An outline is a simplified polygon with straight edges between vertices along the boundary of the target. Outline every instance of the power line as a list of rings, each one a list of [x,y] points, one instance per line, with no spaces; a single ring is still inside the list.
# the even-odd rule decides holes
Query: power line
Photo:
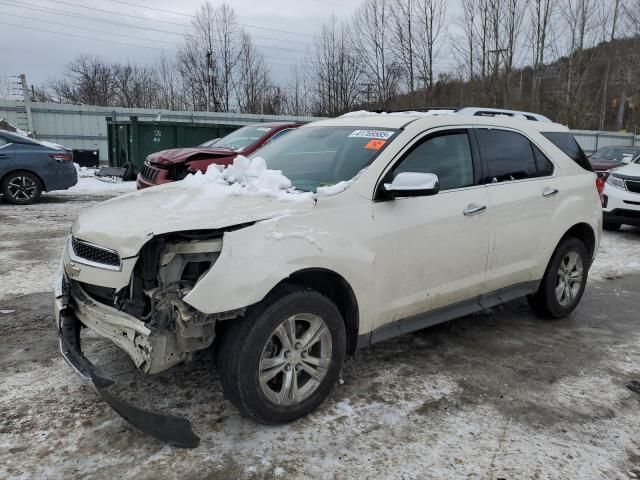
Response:
[[[165,52],[178,53],[178,50],[167,48],[160,48],[137,44],[128,43],[70,33],[65,32],[61,32],[39,28],[38,31],[76,38],[81,38],[98,41],[118,44],[128,46],[148,48]],[[291,67],[296,65],[295,60],[287,58],[273,57],[266,55],[262,55],[266,65],[271,66]],[[46,20],[32,18],[14,14],[7,14],[14,16],[63,26],[85,30],[93,32],[114,35],[114,33],[110,32],[82,27],[78,27],[71,25],[58,22],[53,22]],[[115,34],[121,36],[126,36],[134,39],[157,42],[156,40],[140,37],[130,36],[122,34]],[[0,22],[2,24],[30,30],[30,27],[4,22]],[[290,60],[295,63],[283,64],[266,61],[273,58],[277,61],[285,61]],[[178,47],[170,42],[162,42],[171,45]]]
[[[179,12],[171,10],[167,10],[136,3],[124,1],[125,0],[108,0],[110,1],[130,6],[133,6],[150,10],[182,16],[193,18],[197,17],[196,15]],[[290,30],[277,29],[270,27],[266,27],[240,23],[241,22],[234,22],[237,24],[249,28],[253,28],[289,34],[296,35],[311,37],[315,37],[315,35],[311,34],[289,31]]]
[[[171,51],[176,52],[175,50],[171,50],[160,48],[143,45],[134,44],[105,39],[101,39],[93,37],[86,36],[69,33],[50,30],[40,28],[36,31],[43,32],[84,39],[99,41],[112,44],[117,44],[151,49],[161,51]],[[23,25],[14,24],[7,22],[0,22],[0,24],[5,25],[11,26],[28,30],[33,31],[33,28]]]
[[[8,4],[6,0],[2,0],[1,3],[17,8],[25,8],[42,11],[48,13],[75,18],[86,19],[91,21],[123,26],[130,28],[141,29],[172,35],[184,36],[186,33],[175,32],[165,29],[163,30],[151,27],[142,26],[96,17],[89,16],[73,12],[68,12],[45,7],[41,5],[28,2],[16,2],[11,0]],[[91,9],[114,14],[118,14],[142,20],[156,22],[166,23],[192,29],[193,25],[173,22],[166,22],[161,20],[125,14],[118,12],[112,12],[107,10],[95,9]],[[281,39],[270,37],[266,37],[252,34],[252,38],[266,40],[290,43],[295,43],[308,46],[311,45],[307,42],[295,40]],[[76,5],[66,2],[61,1],[57,3],[64,3],[70,5]],[[77,6],[83,8],[90,8],[79,4]]]
[[[349,8],[344,5],[339,4],[335,3],[325,0],[311,0],[322,4],[323,4],[336,7],[345,8]],[[115,0],[110,0],[113,1],[117,1]]]
[[[32,20],[58,25],[66,27],[106,34],[121,37],[126,37],[139,40],[163,43],[178,47],[177,43],[163,40],[137,36],[117,32],[94,29],[87,27],[83,27],[71,24],[36,18],[32,16],[27,16],[11,13],[6,13],[6,15]],[[263,46],[255,43],[256,47],[266,48],[288,52],[304,54],[306,52],[275,46]],[[289,58],[275,57],[271,56],[270,58],[274,58],[277,60],[290,60]],[[187,34],[182,35],[192,38],[196,38],[195,36]],[[152,29],[152,31],[163,32],[160,30]]]
[[[81,27],[73,25],[66,23],[57,22],[49,20],[42,19],[21,15],[10,13],[5,12],[5,16],[6,15],[22,18],[34,21],[38,21],[49,24],[63,26],[69,28],[73,28],[83,30],[110,35],[116,35],[119,37],[125,37],[139,40],[164,43],[171,45],[175,47],[177,45],[173,42],[166,41],[142,37],[129,35],[121,33],[117,33],[101,30],[94,29],[85,27]]]
[[[65,1],[63,0],[55,0],[55,4],[62,4],[106,13],[126,16],[128,17],[140,19],[147,21],[151,20],[174,25],[185,26],[189,26],[187,24],[147,18],[115,11],[103,9]],[[290,31],[286,30],[241,23],[236,21],[235,24],[249,28],[252,28],[289,34],[310,37],[315,37],[315,35]],[[132,6],[143,8],[150,10],[160,11],[166,13],[171,13],[195,18],[197,16],[178,12],[165,11],[152,7],[121,1],[117,2]]]

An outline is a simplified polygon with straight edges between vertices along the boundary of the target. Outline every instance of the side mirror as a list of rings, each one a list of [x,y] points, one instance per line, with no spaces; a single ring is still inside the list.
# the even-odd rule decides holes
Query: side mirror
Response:
[[[431,173],[409,172],[402,172],[397,175],[391,183],[385,183],[383,186],[385,192],[388,196],[393,198],[400,197],[408,197],[433,195],[439,193],[439,181],[437,175]]]
[[[632,155],[623,155],[622,160],[621,160],[623,164],[630,164],[633,158]]]

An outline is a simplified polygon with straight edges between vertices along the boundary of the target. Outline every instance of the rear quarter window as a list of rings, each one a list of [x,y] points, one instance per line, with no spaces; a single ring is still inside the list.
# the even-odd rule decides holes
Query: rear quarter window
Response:
[[[567,132],[541,132],[546,138],[584,169],[592,172],[593,169],[586,155],[571,133]]]

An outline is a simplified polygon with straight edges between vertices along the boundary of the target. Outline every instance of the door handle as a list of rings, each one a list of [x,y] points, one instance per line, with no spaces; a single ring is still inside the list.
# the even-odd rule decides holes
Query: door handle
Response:
[[[6,154],[0,154],[0,158],[8,158],[8,155]]]
[[[466,216],[472,216],[480,213],[486,210],[486,205],[480,205],[472,203],[467,206],[467,208],[462,213]]]
[[[554,188],[552,188],[548,187],[544,189],[542,194],[544,198],[545,197],[550,197],[555,195],[559,193],[559,190]]]

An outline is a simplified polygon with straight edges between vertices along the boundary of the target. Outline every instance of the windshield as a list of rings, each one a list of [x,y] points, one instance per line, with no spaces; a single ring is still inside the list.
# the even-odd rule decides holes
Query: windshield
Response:
[[[370,164],[377,155],[385,148],[397,131],[393,129],[377,129],[353,127],[318,127],[301,128],[291,132],[278,140],[265,146],[251,157],[262,157],[270,170],[279,170],[290,179],[296,189],[315,192],[318,187],[328,186],[352,179],[358,172]]]
[[[628,147],[607,147],[601,149],[597,151],[591,156],[591,160],[595,160],[605,162],[617,163],[622,161],[624,157],[629,157],[634,158],[640,154],[640,148]]]
[[[218,140],[214,145],[218,148],[228,148],[239,152],[254,144],[265,136],[273,128],[264,126],[245,126]]]
[[[216,139],[209,140],[199,145],[201,147],[210,147],[216,143],[219,139],[220,138],[214,138]]]

